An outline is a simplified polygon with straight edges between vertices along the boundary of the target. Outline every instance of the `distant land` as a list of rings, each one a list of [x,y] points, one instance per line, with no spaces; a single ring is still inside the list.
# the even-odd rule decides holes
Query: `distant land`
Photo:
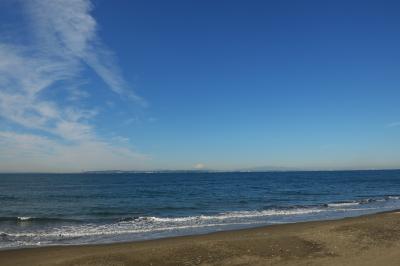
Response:
[[[222,173],[243,172],[241,173],[250,172],[320,172],[343,171],[400,171],[400,168],[379,168],[339,169],[321,169],[301,168],[279,167],[255,167],[253,168],[245,168],[228,170],[204,169],[166,169],[144,170],[117,170],[119,169],[111,170],[83,170],[79,172],[14,172],[0,172],[0,174],[118,174],[141,173]]]
[[[230,170],[225,170],[203,169],[189,169],[173,170],[169,169],[147,170],[115,170],[93,171],[84,171],[81,173],[94,174],[103,174],[136,173],[208,173],[239,172],[302,172],[325,171],[393,171],[400,170],[400,168],[380,169],[376,168],[364,169],[306,169],[283,167],[273,167],[269,168],[265,167],[256,167],[254,168],[249,168]]]

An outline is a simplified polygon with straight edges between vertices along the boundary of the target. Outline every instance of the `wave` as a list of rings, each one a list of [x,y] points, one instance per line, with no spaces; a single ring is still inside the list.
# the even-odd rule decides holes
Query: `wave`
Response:
[[[240,218],[250,218],[268,216],[282,216],[297,215],[320,212],[324,210],[320,209],[314,208],[309,208],[303,207],[305,208],[279,209],[273,209],[257,211],[258,210],[250,211],[237,211],[225,212],[212,215],[201,215],[177,217],[168,217],[146,216],[139,216],[125,217],[114,219],[114,222],[120,223],[129,222],[141,222],[145,221],[150,222],[174,222],[197,221],[216,220],[220,220]],[[21,223],[26,222],[35,223],[53,223],[76,222],[87,222],[90,220],[83,220],[59,218],[43,217],[38,217],[21,216],[17,217],[0,217],[0,221]],[[91,222],[95,223],[97,221],[92,218]],[[110,220],[107,222],[111,222]]]
[[[286,210],[275,209],[259,211],[235,211],[222,213],[220,214],[207,216],[207,215],[194,216],[173,218],[148,217],[155,221],[165,222],[174,221],[179,221],[202,220],[222,220],[232,218],[250,218],[268,216],[280,216],[297,215],[313,213],[324,211],[322,209],[310,208],[304,208],[300,209]]]
[[[17,220],[24,221],[26,221],[34,219],[33,217],[17,217]]]
[[[152,238],[167,236],[173,236],[185,234],[193,234],[199,232],[210,232],[224,228],[232,229],[257,225],[264,225],[278,223],[284,223],[317,219],[326,219],[330,217],[345,217],[360,213],[375,212],[390,207],[397,207],[400,196],[390,196],[365,198],[360,200],[333,202],[322,205],[308,206],[298,206],[275,208],[260,210],[249,210],[233,211],[210,214],[203,214],[177,217],[147,216],[138,215],[110,220],[80,220],[26,216],[6,217],[0,217],[0,222],[6,221],[0,228],[0,247],[64,244],[101,243],[125,240]]]
[[[338,203],[329,203],[325,205],[328,207],[343,207],[354,206],[362,204],[359,202],[340,202]]]
[[[281,216],[300,215],[316,213],[334,209],[345,209],[351,207],[379,202],[400,200],[400,196],[394,195],[390,195],[388,196],[375,197],[369,198],[365,198],[358,200],[334,202],[318,205],[301,205],[286,207],[275,207],[272,205],[265,206],[265,210],[251,210],[231,211],[208,215],[204,214],[200,215],[177,217],[175,217],[140,216],[139,213],[128,214],[121,212],[93,212],[89,214],[93,216],[93,218],[84,220],[77,219],[50,217],[35,217],[27,216],[5,217],[0,217],[0,221],[19,222],[59,223],[66,222],[94,222],[102,220],[95,217],[102,216],[121,216],[110,219],[103,219],[104,221],[113,222],[137,222],[141,221],[164,222],[182,222],[189,221],[212,220],[219,220],[239,218],[251,218],[273,216]],[[179,208],[171,207],[174,210]],[[191,210],[193,208],[183,208]],[[128,216],[133,214],[136,216]]]
[[[0,200],[10,201],[11,200],[16,200],[17,198],[17,197],[6,195],[8,196],[4,195],[0,195]]]
[[[22,222],[20,223],[27,222],[35,222],[42,223],[61,222],[79,222],[79,220],[73,219],[60,218],[44,217],[38,217],[22,216],[19,216],[15,217],[0,217],[0,222]]]
[[[398,200],[400,199],[400,196],[387,196],[387,199]]]
[[[0,236],[3,240],[24,242],[28,243],[45,243],[49,241],[56,244],[65,241],[71,241],[75,239],[85,238],[98,238],[102,239],[110,235],[114,240],[118,235],[152,233],[157,234],[157,232],[178,232],[188,230],[191,232],[206,228],[217,228],[237,226],[249,226],[257,224],[268,224],[283,223],[278,218],[285,216],[290,217],[301,216],[311,214],[316,214],[331,211],[327,208],[313,208],[311,209],[277,210],[259,211],[246,211],[228,212],[215,215],[204,216],[206,215],[182,217],[158,217],[152,216],[127,218],[114,223],[102,224],[89,223],[74,225],[66,225],[40,230],[21,232],[0,232]],[[273,217],[277,219],[266,220],[267,217]],[[348,211],[356,211],[361,209],[348,209]]]
[[[336,202],[324,204],[323,206],[328,207],[342,208],[360,205],[370,204],[378,202],[383,202],[387,201],[400,200],[400,196],[385,196],[381,197],[365,198],[364,199],[349,201]]]
[[[113,235],[145,233],[147,232],[174,231],[180,230],[213,227],[218,227],[238,225],[262,224],[266,221],[247,219],[248,218],[258,218],[268,216],[291,215],[297,215],[320,212],[324,210],[313,209],[311,210],[300,210],[282,211],[278,210],[262,211],[257,211],[227,212],[212,216],[198,215],[200,216],[176,217],[157,217],[153,216],[143,217],[134,217],[123,219],[115,223],[105,224],[100,224],[90,223],[78,225],[74,225],[55,227],[49,230],[40,230],[33,232],[20,232],[16,233],[0,232],[0,236],[9,240],[14,239],[22,239],[26,240],[31,239],[51,239],[60,241],[80,237],[91,237]]]

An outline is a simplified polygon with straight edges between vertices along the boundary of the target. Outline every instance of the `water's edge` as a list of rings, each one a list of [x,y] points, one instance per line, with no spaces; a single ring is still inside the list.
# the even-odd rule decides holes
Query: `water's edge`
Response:
[[[115,242],[94,243],[90,244],[53,244],[41,246],[34,246],[36,245],[19,247],[0,248],[0,252],[4,251],[17,250],[33,250],[45,248],[56,248],[69,247],[92,246],[99,246],[124,244],[135,243],[139,243],[153,241],[173,239],[188,237],[192,237],[210,235],[220,233],[226,233],[239,231],[254,230],[260,229],[273,226],[278,226],[292,224],[302,224],[324,222],[333,222],[348,219],[366,217],[374,215],[378,215],[387,213],[400,212],[400,209],[391,209],[393,210],[388,210],[356,215],[352,216],[348,216],[332,219],[309,220],[305,221],[291,222],[284,223],[255,226],[217,231],[208,232],[204,233],[198,233],[187,235],[180,235],[164,237],[147,239],[130,240]]]

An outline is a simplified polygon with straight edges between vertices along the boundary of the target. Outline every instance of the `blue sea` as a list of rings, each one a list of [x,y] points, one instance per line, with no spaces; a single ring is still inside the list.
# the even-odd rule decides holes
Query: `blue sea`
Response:
[[[301,221],[333,219],[396,209],[400,207],[400,170],[389,170],[385,171],[334,171],[292,172],[218,172],[138,173],[46,174],[0,174],[0,248],[16,248],[36,246],[105,243],[150,239],[181,235],[198,234],[219,231]]]

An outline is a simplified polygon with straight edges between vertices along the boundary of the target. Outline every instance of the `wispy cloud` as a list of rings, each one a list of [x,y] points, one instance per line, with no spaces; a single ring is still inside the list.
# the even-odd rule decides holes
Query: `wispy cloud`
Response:
[[[145,104],[144,100],[135,94],[127,85],[121,74],[115,58],[113,52],[105,47],[98,36],[97,31],[97,23],[90,13],[93,7],[90,1],[86,0],[32,0],[25,3],[28,12],[31,16],[32,24],[36,33],[37,41],[46,52],[64,59],[72,63],[76,60],[81,60],[92,68],[115,93],[125,95],[142,104]]]
[[[112,158],[118,153],[132,159],[137,158],[134,152],[125,148],[121,150],[113,144],[100,139],[97,134],[91,120],[98,112],[97,108],[92,106],[91,109],[76,106],[71,103],[88,96],[88,92],[77,86],[82,83],[81,74],[87,65],[101,78],[116,95],[127,97],[141,105],[146,103],[130,89],[122,76],[113,54],[101,41],[97,33],[97,23],[90,13],[93,7],[89,0],[33,0],[20,2],[29,20],[29,31],[33,33],[33,39],[31,43],[22,45],[15,42],[0,42],[0,115],[4,118],[29,130],[34,130],[48,134],[50,136],[27,134],[4,131],[0,132],[2,139],[0,157],[5,156],[5,151],[10,152],[12,145],[15,151],[11,153],[19,156],[27,150],[37,155],[44,156],[45,150],[52,151],[60,158],[71,158],[74,153],[89,154],[99,159],[103,156]],[[65,100],[55,99],[46,96],[55,89],[64,90],[69,95]],[[96,150],[96,154],[92,154],[88,149]],[[0,164],[0,171],[5,167]],[[86,161],[93,160],[86,157]]]
[[[399,127],[400,126],[400,122],[394,122],[387,124],[387,127],[391,128],[395,127]]]
[[[46,171],[57,172],[64,171],[101,170],[116,169],[129,170],[138,167],[143,167],[147,157],[122,146],[115,145],[109,142],[93,140],[72,144],[66,144],[44,136],[6,131],[0,131],[0,169],[3,171]]]

